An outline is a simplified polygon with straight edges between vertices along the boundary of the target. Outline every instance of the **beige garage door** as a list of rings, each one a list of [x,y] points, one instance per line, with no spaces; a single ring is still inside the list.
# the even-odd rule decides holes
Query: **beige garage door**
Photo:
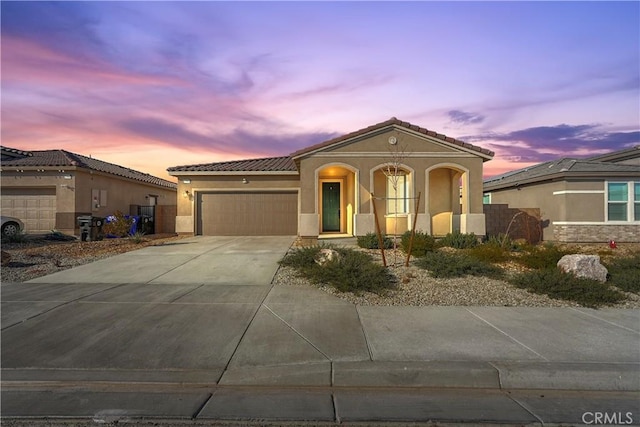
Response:
[[[259,192],[200,193],[198,203],[198,234],[207,235],[220,235],[224,236],[243,235],[249,236],[258,235],[297,235],[297,209],[298,201],[297,192],[266,192]]]
[[[1,209],[2,215],[16,217],[22,220],[25,225],[25,231],[28,233],[43,233],[51,231],[55,228],[56,209],[56,188],[2,188]]]

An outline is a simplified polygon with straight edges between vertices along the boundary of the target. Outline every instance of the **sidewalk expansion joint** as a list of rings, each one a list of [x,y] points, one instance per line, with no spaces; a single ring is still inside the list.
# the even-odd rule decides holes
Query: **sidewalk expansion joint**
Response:
[[[514,337],[513,337],[506,332],[494,325],[490,322],[480,316],[469,309],[465,307],[465,310],[494,329],[507,337],[519,345],[523,347],[536,355],[544,360],[548,362],[549,360],[544,356],[525,344],[520,341]]]
[[[276,313],[268,306],[265,304],[262,305],[278,319],[282,322],[296,334],[311,346],[330,362],[333,360],[316,345],[307,338],[300,332]]]
[[[89,297],[126,285],[126,283],[122,283],[85,295],[79,297],[68,301],[62,302],[58,305],[49,309],[45,310],[25,319],[1,328],[0,331],[4,331],[8,329],[38,317],[62,307]]]

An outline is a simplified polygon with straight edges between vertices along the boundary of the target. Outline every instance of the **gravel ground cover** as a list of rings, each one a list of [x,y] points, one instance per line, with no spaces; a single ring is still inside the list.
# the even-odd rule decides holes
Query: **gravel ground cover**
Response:
[[[481,277],[468,277],[449,279],[432,278],[428,271],[415,266],[413,258],[408,268],[404,266],[405,253],[399,251],[385,251],[390,272],[396,277],[397,288],[383,295],[366,292],[358,295],[348,292],[342,293],[329,286],[316,285],[299,276],[293,268],[280,266],[272,282],[277,285],[295,286],[308,285],[315,286],[328,293],[355,304],[364,305],[406,306],[482,306],[539,307],[579,307],[578,303],[553,299],[517,288],[504,281]],[[150,245],[161,245],[184,237],[171,234],[147,235],[138,243],[131,239],[108,239],[92,242],[69,241],[63,242],[30,237],[23,243],[2,243],[2,249],[11,255],[10,263],[1,267],[1,279],[3,283],[22,282]],[[604,259],[611,256],[624,256],[640,249],[640,245],[624,245],[613,251],[601,245],[581,245],[574,252],[598,254]],[[640,308],[640,296],[632,293],[626,293],[628,300],[615,306],[619,308]],[[371,254],[378,262],[382,262],[379,250],[358,249]],[[522,268],[515,264],[505,265],[508,271],[515,272]]]
[[[340,292],[330,286],[313,284],[299,275],[293,268],[280,266],[274,279],[275,285],[314,286],[325,292],[352,303],[360,305],[401,306],[495,306],[518,307],[581,307],[576,302],[553,299],[545,295],[534,294],[522,289],[519,289],[504,281],[481,277],[467,277],[448,279],[430,277],[428,270],[415,266],[413,257],[408,268],[404,266],[405,254],[398,250],[396,254],[390,249],[385,254],[390,271],[396,279],[397,289],[390,291],[384,296],[364,291],[360,296],[350,292]],[[625,292],[628,300],[612,307],[619,308],[640,308],[640,295]],[[514,273],[523,270],[518,264],[510,263],[502,266],[509,272]],[[632,252],[635,247],[627,247],[616,253],[606,252],[609,256],[622,256]],[[596,253],[596,247],[587,246],[576,248],[575,253]],[[380,251],[355,248],[370,253],[378,262],[382,262]]]
[[[78,240],[68,241],[47,240],[42,236],[28,236],[24,242],[14,243],[2,242],[2,251],[7,252],[12,256],[9,263],[1,267],[1,279],[3,283],[15,282],[22,282],[70,268],[152,245],[160,245],[183,237],[172,234],[157,234],[145,236],[138,242],[129,238],[107,239],[99,241],[83,242]]]

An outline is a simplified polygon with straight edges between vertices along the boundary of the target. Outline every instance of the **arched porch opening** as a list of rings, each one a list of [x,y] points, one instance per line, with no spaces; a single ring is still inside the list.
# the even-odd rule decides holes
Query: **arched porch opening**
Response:
[[[468,170],[458,165],[444,164],[440,164],[428,169],[426,173],[428,194],[427,203],[427,211],[431,219],[431,234],[435,236],[442,236],[455,231],[460,231],[460,215],[469,213],[468,180]]]
[[[399,165],[397,170],[388,168],[386,164],[372,170],[373,199],[378,217],[378,223],[382,233],[389,235],[401,235],[412,227],[412,220],[415,209],[415,199],[414,170],[406,165]]]
[[[358,211],[357,201],[358,197],[358,170],[348,165],[340,163],[326,165],[316,170],[316,211],[319,217],[319,236],[336,235],[354,235],[354,218]]]

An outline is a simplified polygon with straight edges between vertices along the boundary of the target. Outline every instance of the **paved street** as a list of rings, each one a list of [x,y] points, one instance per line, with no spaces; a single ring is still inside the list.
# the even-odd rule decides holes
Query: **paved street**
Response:
[[[353,422],[403,421],[490,422],[528,424],[587,423],[591,413],[619,413],[627,424],[640,424],[640,310],[482,307],[358,307],[310,287],[270,285],[278,264],[293,238],[197,237],[127,253],[24,283],[2,285],[2,417],[70,417],[104,421],[144,418],[176,420],[243,420]]]

